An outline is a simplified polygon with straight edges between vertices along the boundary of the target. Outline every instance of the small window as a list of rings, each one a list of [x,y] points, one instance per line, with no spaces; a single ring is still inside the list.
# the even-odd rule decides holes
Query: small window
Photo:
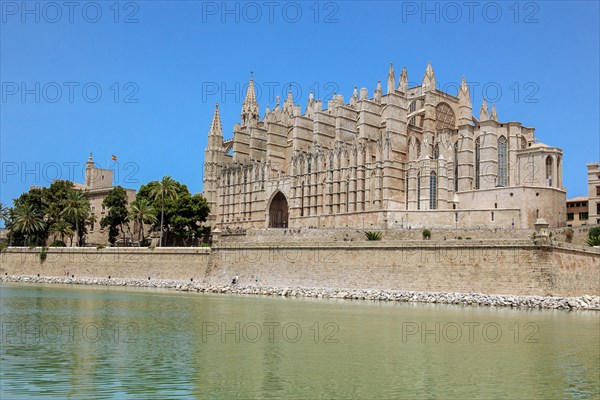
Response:
[[[478,137],[475,142],[475,189],[480,189],[480,138]]]
[[[599,196],[600,196],[600,186],[596,186],[596,195]]]
[[[574,220],[574,213],[567,213],[567,220],[570,221]]]
[[[595,204],[597,205],[596,209],[597,207],[596,213],[599,214],[600,214],[600,203]]]
[[[417,210],[420,210],[421,206],[420,208],[421,192],[421,176],[420,171],[417,175]]]
[[[587,220],[588,218],[588,212],[580,212],[579,215],[579,220]]]
[[[410,103],[409,108],[409,114],[414,112],[415,110],[416,112],[416,101],[414,101]],[[416,126],[416,120],[415,116],[414,116],[409,119],[409,125]]]
[[[437,178],[436,173],[432,171],[430,175],[430,209],[433,210],[433,209],[437,209]]]
[[[551,156],[546,157],[546,184],[548,187],[552,187],[553,181],[553,161]]]
[[[507,186],[508,180],[507,178],[508,174],[507,149],[508,147],[506,138],[502,135],[498,140],[498,186],[502,187]]]
[[[492,210],[491,215],[491,221],[494,221],[494,213]]]

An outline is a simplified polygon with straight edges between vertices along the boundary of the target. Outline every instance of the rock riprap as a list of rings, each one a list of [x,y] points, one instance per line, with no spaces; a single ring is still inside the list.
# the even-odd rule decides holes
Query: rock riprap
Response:
[[[513,307],[555,309],[565,309],[600,310],[600,296],[587,295],[575,297],[526,296],[503,295],[475,293],[455,293],[360,289],[302,288],[281,287],[250,285],[221,285],[202,282],[190,282],[178,280],[106,278],[86,278],[19,276],[10,276],[0,276],[0,282],[12,282],[29,283],[116,286],[142,287],[166,289],[188,292],[275,296],[284,297],[306,297],[335,299],[435,303],[474,306]]]

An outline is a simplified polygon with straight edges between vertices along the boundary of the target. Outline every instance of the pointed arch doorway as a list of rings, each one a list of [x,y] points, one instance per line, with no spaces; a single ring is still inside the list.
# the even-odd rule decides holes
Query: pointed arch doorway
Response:
[[[288,228],[288,218],[289,216],[287,199],[283,193],[279,191],[275,195],[272,199],[270,204],[269,211],[269,221],[268,228]]]

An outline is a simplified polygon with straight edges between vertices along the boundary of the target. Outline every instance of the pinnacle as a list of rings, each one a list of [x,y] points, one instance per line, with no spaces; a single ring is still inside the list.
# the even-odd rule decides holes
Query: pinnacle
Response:
[[[222,127],[219,110],[218,107],[218,102],[215,106],[215,109],[209,133],[209,137],[211,135],[221,135],[222,137]]]

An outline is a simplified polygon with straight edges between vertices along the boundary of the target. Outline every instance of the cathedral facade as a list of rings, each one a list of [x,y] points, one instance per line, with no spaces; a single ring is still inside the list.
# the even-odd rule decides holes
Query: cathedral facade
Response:
[[[490,111],[484,99],[477,119],[473,114],[468,85],[463,79],[457,96],[437,90],[434,69],[428,64],[420,86],[409,87],[407,69],[402,69],[397,86],[394,70],[390,64],[385,95],[379,82],[371,98],[366,88],[355,90],[347,103],[341,95],[334,94],[325,106],[311,94],[303,113],[290,94],[282,105],[278,101],[272,111],[267,108],[261,119],[252,77],[242,106],[241,121],[233,126],[233,138],[225,140],[217,105],[209,132],[204,162],[204,194],[211,208],[209,223],[215,228],[291,228],[300,227],[323,228],[350,227],[363,229],[442,228],[466,228],[489,227],[523,229],[532,228],[537,218],[543,218],[553,227],[562,225],[566,215],[565,200],[566,192],[562,185],[562,149],[535,142],[533,129],[516,122],[501,122],[493,104]]]

